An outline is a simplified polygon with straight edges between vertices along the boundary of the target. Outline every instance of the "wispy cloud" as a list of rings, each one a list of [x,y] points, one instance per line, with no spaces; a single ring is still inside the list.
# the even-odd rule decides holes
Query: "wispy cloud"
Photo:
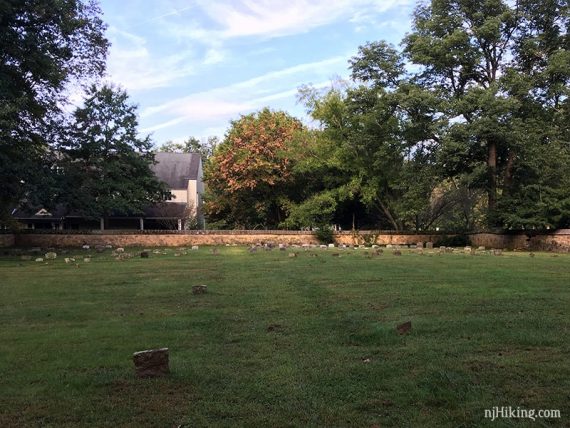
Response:
[[[375,21],[373,17],[392,9],[407,6],[412,0],[243,0],[239,1],[231,0],[197,0],[197,6],[210,20],[207,26],[201,21],[187,17],[183,20],[164,20],[163,30],[179,40],[188,39],[207,44],[220,44],[230,39],[249,37],[273,38],[308,32],[316,28],[342,20],[347,20],[361,26]]]
[[[159,105],[145,108],[141,114],[141,118],[147,118],[157,114],[169,114],[196,119],[211,119],[217,117],[226,117],[245,112],[261,107],[267,102],[286,97],[290,97],[296,94],[298,86],[302,83],[306,83],[305,77],[307,72],[313,77],[320,80],[332,77],[330,71],[332,67],[346,62],[346,56],[339,56],[316,62],[306,63],[267,73],[247,80],[178,98]]]
[[[411,0],[154,0],[141,4],[140,0],[100,0],[110,26],[107,35],[112,43],[108,60],[108,78],[126,88],[134,101],[140,105],[142,132],[153,132],[163,141],[174,136],[204,132],[223,129],[229,120],[266,106],[286,109],[293,114],[303,115],[303,111],[295,103],[296,90],[301,84],[317,82],[315,86],[327,86],[336,75],[346,76],[347,59],[356,52],[357,46],[369,39],[395,38],[407,28]]]
[[[227,38],[250,36],[261,36],[274,37],[306,32],[314,28],[335,22],[341,18],[351,19],[357,16],[361,19],[366,15],[377,14],[400,5],[407,4],[409,0],[253,0],[245,0],[238,2],[228,0],[222,1],[206,1],[202,0],[200,4],[202,8],[215,23],[220,27],[219,36]]]
[[[159,53],[150,51],[147,45],[147,41],[143,38],[131,33],[112,27],[107,31],[113,47],[108,60],[108,73],[113,80],[130,91],[148,90],[168,86],[178,79],[195,73],[195,67],[192,63],[193,53],[188,50],[164,56]]]

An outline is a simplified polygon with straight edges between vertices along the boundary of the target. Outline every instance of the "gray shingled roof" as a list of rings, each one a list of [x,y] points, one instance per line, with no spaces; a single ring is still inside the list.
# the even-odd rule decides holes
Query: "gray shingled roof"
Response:
[[[170,189],[185,189],[188,185],[187,180],[197,180],[200,161],[200,155],[196,153],[172,153],[160,152],[155,154],[155,159],[158,163],[152,167],[155,174],[159,179],[167,184]]]

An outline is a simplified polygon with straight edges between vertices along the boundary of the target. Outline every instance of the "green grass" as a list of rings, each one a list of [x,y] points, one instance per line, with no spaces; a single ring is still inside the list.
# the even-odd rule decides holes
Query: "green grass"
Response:
[[[173,248],[165,255],[151,254],[151,259],[114,260],[109,253],[93,255],[92,263],[65,264],[62,256],[45,264],[7,256],[0,257],[0,426],[110,426],[198,427],[203,426],[326,426],[391,427],[568,426],[570,413],[570,255],[507,253],[502,256],[450,254],[421,255],[405,251],[399,258],[388,252],[374,258],[360,250],[339,251],[342,257],[331,257],[332,250],[300,251],[295,259],[280,251],[249,253],[243,248],[223,248],[217,257],[204,248],[175,258]],[[133,372],[132,352],[157,347],[170,347],[171,376],[158,379],[136,379]],[[503,419],[493,423],[484,418],[484,410],[495,406],[509,406],[530,409],[560,409],[563,418],[532,421]],[[400,337],[394,327],[410,319],[414,325],[410,334]],[[208,284],[208,294],[192,296],[190,287],[199,284]],[[84,254],[86,250],[71,250],[70,254]]]

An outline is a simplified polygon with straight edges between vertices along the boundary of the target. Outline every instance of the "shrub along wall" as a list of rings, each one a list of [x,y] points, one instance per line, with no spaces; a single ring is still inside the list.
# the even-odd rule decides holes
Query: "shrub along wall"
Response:
[[[275,244],[317,244],[318,240],[311,232],[291,231],[206,231],[166,232],[160,231],[140,233],[129,231],[110,231],[99,233],[69,233],[64,231],[49,233],[23,233],[17,234],[14,241],[14,235],[0,235],[0,246],[37,247],[78,247],[86,244],[91,246],[100,245],[154,247],[204,245],[218,245],[233,244],[244,245],[271,242]],[[472,233],[467,236],[473,246],[478,247],[553,251],[570,251],[570,228],[546,234],[539,234],[531,236],[521,233]],[[418,242],[434,242],[436,246],[446,242],[462,242],[466,237],[439,233],[429,234],[402,234],[386,232],[370,232],[362,231],[357,233],[349,232],[335,233],[335,240],[337,244],[360,245],[414,244]]]

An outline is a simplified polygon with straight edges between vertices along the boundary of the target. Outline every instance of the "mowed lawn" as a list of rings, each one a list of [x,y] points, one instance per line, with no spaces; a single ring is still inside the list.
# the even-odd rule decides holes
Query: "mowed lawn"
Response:
[[[130,426],[135,427],[267,426],[390,427],[570,426],[570,255],[507,253],[503,255],[417,254],[405,249],[400,257],[387,250],[379,257],[366,250],[297,250],[297,258],[277,250],[249,254],[244,247],[222,247],[216,256],[207,247],[176,257],[174,248],[146,259],[115,260],[110,253],[93,254],[92,263],[65,264],[62,255],[46,264],[0,256],[0,427]],[[169,347],[171,375],[158,379],[137,379],[134,374],[132,352],[159,347]],[[484,410],[496,406],[561,410],[562,419],[522,420],[506,419],[493,422],[484,418]],[[399,336],[395,327],[409,319],[414,327],[408,335]],[[208,294],[192,296],[191,285],[207,284]],[[70,249],[70,257],[90,252]]]

